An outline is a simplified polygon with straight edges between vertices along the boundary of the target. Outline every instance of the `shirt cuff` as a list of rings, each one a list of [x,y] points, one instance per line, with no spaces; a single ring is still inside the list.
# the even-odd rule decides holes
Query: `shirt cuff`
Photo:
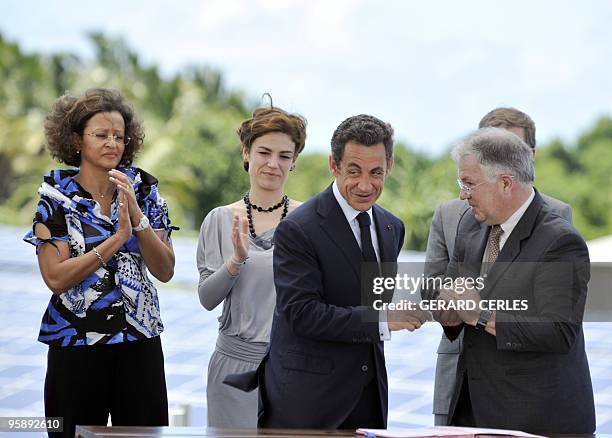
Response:
[[[387,341],[391,340],[391,333],[388,326],[387,319],[387,312],[385,311],[380,311],[379,314],[379,330],[380,340],[383,341]]]

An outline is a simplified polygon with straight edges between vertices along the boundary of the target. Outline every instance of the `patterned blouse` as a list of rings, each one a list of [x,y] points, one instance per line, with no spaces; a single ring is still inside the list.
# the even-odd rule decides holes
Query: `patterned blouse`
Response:
[[[52,295],[43,317],[38,340],[49,345],[60,346],[80,346],[98,344],[114,344],[158,336],[163,330],[156,288],[147,275],[146,266],[140,252],[136,237],[132,235],[108,262],[106,267],[101,267],[80,283],[60,295]],[[56,246],[55,240],[68,242],[71,257],[77,257],[91,250],[115,233],[118,227],[118,203],[116,193],[112,201],[110,219],[102,213],[99,205],[92,197],[75,179],[79,169],[53,170],[44,179],[38,191],[40,197],[32,228],[38,223],[46,224],[51,233],[50,239],[38,239],[31,230],[23,239],[37,247],[46,242]],[[158,194],[157,179],[139,168],[127,167],[118,169],[128,175],[132,181],[138,203],[154,230],[164,230],[164,237],[169,239],[172,229],[165,200]]]

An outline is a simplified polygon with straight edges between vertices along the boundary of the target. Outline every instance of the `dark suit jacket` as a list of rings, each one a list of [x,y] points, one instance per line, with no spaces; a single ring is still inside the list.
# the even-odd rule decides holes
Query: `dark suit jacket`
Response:
[[[433,216],[428,238],[424,271],[425,277],[444,276],[453,253],[458,224],[463,214],[470,214],[469,204],[465,201],[457,198],[440,204],[436,209]],[[438,356],[436,363],[436,369],[434,386],[433,413],[439,415],[435,418],[436,424],[446,424],[442,422],[448,414],[455,384],[456,373],[458,360],[462,345],[462,336],[452,343],[443,334],[437,350]],[[540,193],[544,202],[556,213],[572,223],[572,209],[568,204],[545,194]]]
[[[383,348],[380,338],[377,312],[361,303],[361,274],[362,254],[349,224],[334,196],[331,187],[306,202],[280,223],[275,232],[274,273],[277,296],[277,304],[274,316],[269,351],[259,370],[260,398],[259,427],[308,428],[337,429],[354,407],[367,380],[374,373],[379,392],[378,404],[385,426],[387,414],[387,380]],[[381,261],[395,263],[403,243],[404,227],[401,221],[375,204],[373,211],[377,232]]]
[[[527,300],[529,309],[522,311],[498,311],[496,315],[496,337],[467,325],[454,329],[445,326],[445,332],[451,340],[456,338],[460,330],[464,330],[464,349],[459,359],[458,376],[449,417],[455,412],[461,386],[466,376],[476,426],[523,430],[534,433],[592,433],[595,429],[595,416],[591,381],[585,350],[582,323],[590,270],[588,251],[584,240],[570,223],[551,211],[537,192],[534,199],[506,242],[490,271],[480,294],[483,299]],[[490,227],[480,224],[470,215],[464,215],[459,225],[454,253],[447,274],[452,277],[478,277]]]

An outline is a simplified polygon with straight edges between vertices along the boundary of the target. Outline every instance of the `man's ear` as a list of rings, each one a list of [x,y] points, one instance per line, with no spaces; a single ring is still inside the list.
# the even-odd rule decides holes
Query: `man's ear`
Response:
[[[393,167],[394,163],[394,161],[392,157],[388,162],[387,165],[386,176],[389,176]]]
[[[330,154],[328,159],[330,172],[331,172],[334,177],[337,177],[339,171],[339,167],[334,158],[332,154]]]
[[[514,184],[514,181],[512,177],[507,175],[502,175],[500,178],[503,184],[503,187],[504,191],[508,191]]]

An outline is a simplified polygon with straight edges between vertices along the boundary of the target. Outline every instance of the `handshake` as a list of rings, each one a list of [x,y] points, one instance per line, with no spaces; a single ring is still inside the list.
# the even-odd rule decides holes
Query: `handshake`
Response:
[[[454,326],[459,325],[465,322],[474,326],[476,321],[463,321],[461,313],[467,312],[457,312],[453,310],[440,310],[428,311],[417,308],[413,310],[387,310],[387,318],[388,326],[390,331],[409,330],[411,332],[419,328],[428,321],[436,321],[445,326]]]
[[[390,331],[408,330],[412,332],[413,331],[420,328],[426,321],[433,321],[433,317],[431,312],[422,310],[418,308],[411,310],[387,310],[387,322]]]
[[[437,300],[453,304],[455,309],[467,309],[466,302],[473,302],[472,310],[451,310],[443,307],[429,310],[418,306],[413,306],[409,309],[402,310],[392,309],[387,310],[387,316],[388,326],[390,331],[406,330],[413,331],[419,328],[427,321],[436,321],[445,326],[456,326],[464,323],[475,326],[478,320],[479,312],[477,305],[481,301],[478,289],[470,287],[466,288],[459,292],[452,287],[445,286],[440,289]]]

